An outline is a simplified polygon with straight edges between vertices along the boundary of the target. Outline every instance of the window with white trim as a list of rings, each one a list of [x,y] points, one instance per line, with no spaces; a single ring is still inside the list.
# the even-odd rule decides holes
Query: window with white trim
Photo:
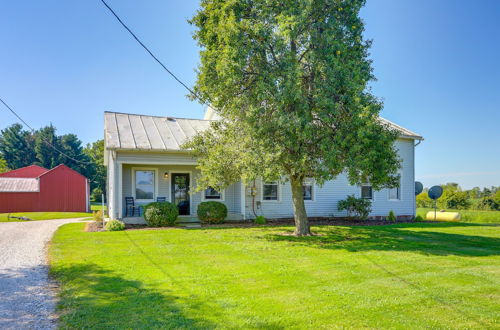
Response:
[[[388,199],[391,200],[400,200],[401,198],[401,176],[399,176],[398,185],[397,187],[393,188],[389,188],[388,195]]]
[[[373,199],[373,189],[371,185],[369,184],[362,184],[361,187],[361,198],[366,199]]]
[[[303,197],[305,201],[309,200],[310,201],[314,199],[314,180],[311,178],[305,178],[303,184]]]
[[[222,193],[211,187],[208,188],[204,190],[204,199],[209,200],[222,200]]]
[[[264,182],[263,185],[262,199],[265,201],[278,201],[279,199],[279,185],[277,181],[273,181],[271,182]]]
[[[155,192],[155,170],[135,170],[135,198],[138,200],[154,200]]]

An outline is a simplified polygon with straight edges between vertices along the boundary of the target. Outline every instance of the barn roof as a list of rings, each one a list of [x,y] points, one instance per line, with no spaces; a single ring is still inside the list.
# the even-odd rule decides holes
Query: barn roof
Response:
[[[180,146],[190,138],[194,136],[197,132],[205,130],[209,127],[211,120],[192,119],[169,117],[151,116],[136,114],[130,114],[114,112],[105,112],[105,148],[110,149],[135,150],[166,151],[178,151],[182,150]],[[421,140],[422,136],[380,117],[381,122],[385,125],[400,132],[402,138]]]
[[[24,178],[4,177],[0,177],[0,192],[39,192],[39,180],[35,178]]]
[[[9,171],[8,172],[0,173],[0,177],[8,177],[29,178],[35,178],[49,171],[49,170],[40,166],[36,165],[30,165],[28,166]]]

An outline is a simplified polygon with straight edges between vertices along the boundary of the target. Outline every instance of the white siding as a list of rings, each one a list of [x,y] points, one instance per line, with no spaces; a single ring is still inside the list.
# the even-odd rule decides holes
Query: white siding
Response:
[[[390,210],[394,211],[396,215],[403,216],[413,216],[415,212],[414,179],[414,147],[413,140],[401,140],[396,141],[396,147],[402,160],[401,177],[401,199],[397,201],[392,201],[388,199],[388,189],[383,189],[379,191],[374,191],[374,199],[372,203],[372,211],[369,216],[387,216]],[[338,201],[346,198],[346,196],[353,194],[357,197],[360,197],[361,190],[359,186],[354,186],[350,185],[345,174],[341,174],[334,180],[326,182],[322,187],[314,185],[314,200],[305,202],[307,213],[309,217],[319,217],[332,216],[339,217],[346,216],[346,212],[338,212],[337,207]],[[291,194],[291,188],[289,183],[280,184],[280,201],[262,201],[259,209],[256,202],[255,208],[257,215],[263,215],[269,218],[274,218],[293,217],[293,210]],[[252,197],[246,189],[246,216],[249,218],[254,218],[252,203]],[[256,182],[257,194],[255,201],[261,201],[261,181]]]
[[[135,195],[133,193],[132,171],[135,167],[156,170],[158,174],[156,179],[158,189],[155,193],[155,197],[166,197],[167,202],[171,200],[171,173],[183,173],[190,172],[190,180],[191,190],[194,191],[196,184],[196,179],[200,172],[193,166],[175,165],[134,164],[123,164],[123,174],[122,197],[123,200],[127,197]],[[224,201],[220,201],[227,206],[229,213],[240,213],[239,183],[226,187]],[[195,192],[191,194],[191,215],[195,216],[199,204],[202,200],[202,192]],[[164,173],[166,172],[170,173],[168,179],[164,179]],[[125,214],[124,200],[122,203],[123,214]]]
[[[196,161],[189,153],[133,152],[117,152],[116,161],[109,154],[108,175],[108,189],[111,217],[119,217],[118,210],[120,205],[124,208],[124,197],[133,196],[132,173],[132,167],[146,167],[157,169],[157,196],[165,197],[170,201],[170,177],[166,181],[163,177],[164,172],[191,172],[191,184],[193,191],[196,184],[196,179],[199,173],[195,167]],[[401,199],[397,201],[388,200],[388,189],[374,191],[374,197],[371,216],[387,216],[390,210],[394,211],[397,216],[413,216],[415,212],[414,179],[414,141],[401,139],[396,142],[396,146],[403,161],[400,172],[402,177]],[[327,182],[321,187],[314,185],[314,200],[305,202],[308,215],[312,217],[345,216],[345,212],[337,212],[337,203],[348,195],[353,194],[360,197],[360,187],[349,185],[346,175],[341,175],[334,180]],[[287,183],[280,186],[280,201],[275,202],[263,201],[260,208],[255,204],[256,212],[270,218],[293,217],[293,211],[290,185]],[[237,182],[226,189],[224,202],[230,213],[241,213],[241,183]],[[249,187],[246,188],[244,215],[248,218],[253,218],[252,203],[253,198],[249,193]],[[201,192],[191,194],[191,214],[196,216],[196,209],[202,198]],[[257,181],[257,194],[255,201],[261,201],[261,184]],[[122,184],[118,184],[120,172],[119,168],[123,163]],[[117,193],[121,186],[121,194]]]

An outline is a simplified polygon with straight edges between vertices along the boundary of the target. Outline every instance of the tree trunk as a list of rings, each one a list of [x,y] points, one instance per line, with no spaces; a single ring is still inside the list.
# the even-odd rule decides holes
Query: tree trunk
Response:
[[[295,227],[296,225],[295,234],[297,236],[307,236],[311,235],[310,228],[305,207],[303,195],[303,181],[302,177],[291,176],[291,184],[294,213]]]

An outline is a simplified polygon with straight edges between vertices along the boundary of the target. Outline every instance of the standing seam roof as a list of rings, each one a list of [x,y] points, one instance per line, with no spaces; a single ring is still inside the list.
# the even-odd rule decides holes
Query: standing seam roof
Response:
[[[113,149],[163,151],[181,151],[181,145],[201,131],[206,130],[209,126],[210,120],[191,119],[168,117],[150,116],[112,112],[105,112],[105,144],[107,149]],[[422,136],[402,127],[383,118],[380,118],[381,123],[400,132],[400,137],[412,139],[423,140]]]

